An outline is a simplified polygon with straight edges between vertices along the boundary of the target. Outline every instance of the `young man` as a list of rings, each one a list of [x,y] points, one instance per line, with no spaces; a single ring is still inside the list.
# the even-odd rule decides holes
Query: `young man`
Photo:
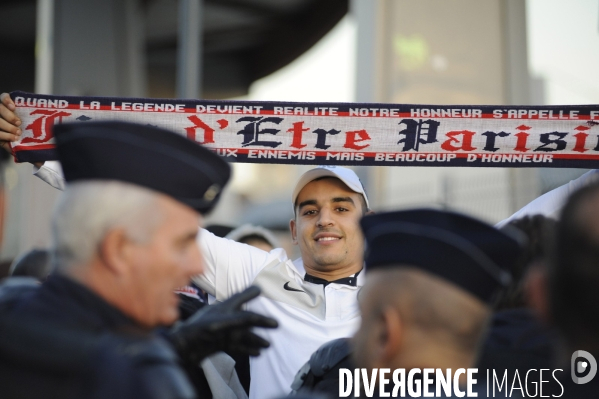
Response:
[[[53,216],[51,249],[56,271],[40,286],[10,297],[0,297],[0,383],[3,395],[22,398],[44,397],[77,398],[195,398],[195,392],[180,365],[181,361],[196,364],[207,356],[220,350],[235,350],[254,355],[269,344],[249,330],[253,327],[276,327],[275,320],[239,310],[243,303],[259,294],[256,286],[158,335],[153,330],[168,327],[178,319],[178,298],[174,292],[175,288],[188,284],[190,277],[203,273],[203,261],[196,242],[201,215],[210,210],[219,198],[213,194],[215,187],[223,187],[229,177],[229,166],[211,152],[175,133],[156,128],[119,122],[98,122],[56,126],[55,131],[59,158],[64,168],[67,185]]]
[[[278,320],[280,327],[277,332],[263,330],[262,334],[273,345],[259,357],[250,359],[251,379],[250,398],[276,397],[289,392],[294,375],[319,346],[332,339],[351,336],[356,331],[359,321],[357,294],[362,284],[362,257],[364,249],[363,238],[359,228],[359,220],[368,210],[368,201],[358,177],[349,169],[337,167],[318,167],[307,172],[300,179],[292,195],[295,217],[290,223],[292,239],[300,248],[301,258],[292,262],[281,248],[268,253],[252,247],[217,237],[202,231],[198,242],[204,255],[206,272],[194,278],[195,282],[218,300],[222,300],[253,283],[262,289],[262,295],[246,307],[250,310],[270,315]]]

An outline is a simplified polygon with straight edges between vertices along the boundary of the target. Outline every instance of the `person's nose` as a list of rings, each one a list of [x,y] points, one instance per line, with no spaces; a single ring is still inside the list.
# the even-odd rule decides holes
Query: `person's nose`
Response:
[[[318,227],[325,227],[332,226],[334,225],[334,221],[332,213],[329,209],[324,208],[322,209],[321,209],[318,215],[317,224]]]

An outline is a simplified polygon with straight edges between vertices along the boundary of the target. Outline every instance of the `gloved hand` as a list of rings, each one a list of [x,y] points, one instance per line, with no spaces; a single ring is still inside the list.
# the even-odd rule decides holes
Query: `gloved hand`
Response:
[[[269,342],[252,332],[252,327],[275,328],[279,325],[276,320],[256,313],[241,310],[241,305],[260,295],[260,288],[252,286],[242,292],[234,295],[225,301],[215,305],[206,306],[188,319],[175,325],[169,332],[168,336],[181,358],[194,362],[198,362],[211,354],[221,351],[245,354],[252,356],[258,356],[261,349],[269,347]]]
[[[196,298],[181,294],[178,293],[179,300],[179,304],[178,308],[180,316],[179,319],[183,321],[187,320],[189,318],[198,311],[207,305],[207,304]]]

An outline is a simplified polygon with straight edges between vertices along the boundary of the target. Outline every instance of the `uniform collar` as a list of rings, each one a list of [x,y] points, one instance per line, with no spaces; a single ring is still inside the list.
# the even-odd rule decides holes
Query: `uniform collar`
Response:
[[[326,286],[332,283],[346,285],[356,287],[358,286],[358,277],[362,270],[351,276],[346,277],[331,281],[328,281],[324,279],[310,275],[310,274],[306,273],[304,277],[304,282],[309,282],[315,284],[321,284]]]
[[[128,316],[83,285],[76,281],[66,276],[57,273],[51,274],[43,285],[45,291],[52,292],[60,298],[71,299],[68,301],[71,317],[78,313],[80,320],[86,320],[86,324],[90,327],[97,328],[124,329],[123,330],[135,329],[146,330],[138,325]]]
[[[312,282],[308,279],[313,278],[317,279],[317,278],[308,274],[305,270],[303,263],[303,259],[300,257],[295,259],[292,263],[298,275],[300,276],[304,273],[304,282]],[[363,287],[365,280],[365,273],[361,273],[364,269],[364,268],[353,276],[356,277],[356,281],[353,285],[344,284],[350,286]],[[307,280],[306,276],[309,276]],[[337,281],[334,282],[337,283]]]

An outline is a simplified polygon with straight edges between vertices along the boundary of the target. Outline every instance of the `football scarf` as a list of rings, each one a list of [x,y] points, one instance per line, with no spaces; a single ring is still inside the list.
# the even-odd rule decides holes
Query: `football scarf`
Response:
[[[32,162],[56,159],[51,127],[57,123],[116,120],[153,125],[171,130],[203,145],[232,162],[335,165],[521,167],[564,167],[595,168],[599,167],[599,105],[561,106],[480,106],[341,103],[315,103],[191,100],[49,96],[16,91],[11,93],[23,132],[19,141],[11,143],[16,162]]]

